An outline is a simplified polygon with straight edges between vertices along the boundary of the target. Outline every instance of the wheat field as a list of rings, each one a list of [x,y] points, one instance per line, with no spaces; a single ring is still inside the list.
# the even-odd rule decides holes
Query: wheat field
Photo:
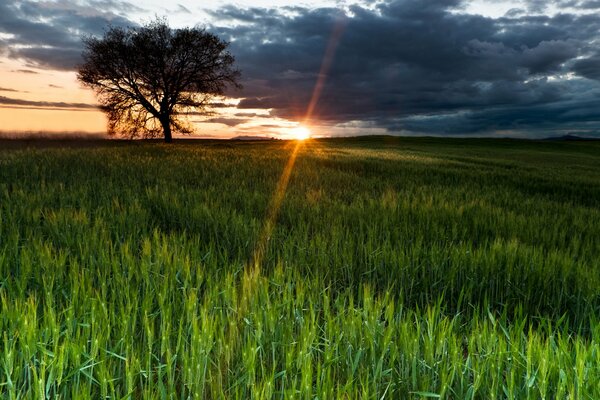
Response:
[[[105,141],[90,145],[16,146],[0,150],[0,396],[7,399],[490,399],[600,399],[600,143],[462,139],[368,137],[287,142],[181,141],[173,145],[144,142]]]

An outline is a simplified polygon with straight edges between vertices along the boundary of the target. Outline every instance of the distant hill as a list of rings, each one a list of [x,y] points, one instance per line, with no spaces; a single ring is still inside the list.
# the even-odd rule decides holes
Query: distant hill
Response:
[[[567,134],[562,136],[556,137],[550,137],[545,139],[545,140],[550,141],[596,141],[600,140],[600,138],[584,137],[572,134]]]
[[[255,136],[245,135],[241,135],[243,136],[237,136],[230,139],[230,140],[247,141],[261,141],[280,140],[278,139],[273,137]]]

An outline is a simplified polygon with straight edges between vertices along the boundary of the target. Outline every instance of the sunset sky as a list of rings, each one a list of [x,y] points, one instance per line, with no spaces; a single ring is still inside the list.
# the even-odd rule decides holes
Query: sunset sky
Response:
[[[315,136],[371,134],[538,137],[575,134],[600,138],[600,0],[576,0],[464,1],[453,0],[308,1],[298,2],[262,0],[232,2],[176,0],[166,8],[160,0],[131,1],[111,0],[21,0],[0,2],[0,116],[2,132],[105,132],[106,120],[97,109],[94,94],[77,83],[75,69],[80,60],[82,35],[101,35],[107,24],[133,26],[163,15],[173,27],[201,25],[229,42],[242,74],[243,90],[228,92],[230,105],[209,118],[194,118],[199,137],[232,137],[242,135],[287,137],[302,123],[321,73],[323,85],[308,124]]]

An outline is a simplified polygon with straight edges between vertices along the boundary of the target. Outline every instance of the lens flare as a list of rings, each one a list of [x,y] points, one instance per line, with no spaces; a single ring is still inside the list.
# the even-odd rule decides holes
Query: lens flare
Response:
[[[250,268],[245,271],[244,288],[245,298],[251,297],[254,290],[257,286],[262,262],[269,244],[269,240],[273,232],[277,219],[299,151],[305,145],[304,140],[311,138],[311,131],[304,126],[299,126],[288,131],[289,137],[296,139],[296,143],[288,143],[292,148],[290,155],[278,182],[268,210],[268,214],[254,250],[250,264]],[[309,125],[321,94],[335,55],[336,49],[339,43],[347,22],[344,14],[340,18],[335,25],[325,52],[321,67],[304,119],[305,124]]]

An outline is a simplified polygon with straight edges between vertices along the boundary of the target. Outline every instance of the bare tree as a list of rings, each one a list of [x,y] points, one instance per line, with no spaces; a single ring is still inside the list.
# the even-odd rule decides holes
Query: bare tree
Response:
[[[120,134],[129,136],[158,137],[162,134],[166,142],[171,142],[173,132],[190,133],[190,128],[180,117],[190,112],[206,112],[211,100],[223,94],[228,86],[239,87],[240,72],[234,68],[234,57],[227,51],[228,43],[201,28],[171,29],[164,19],[158,19],[148,24],[135,28],[110,27],[102,38],[87,37],[83,39],[84,45],[83,62],[78,71],[78,79],[86,86],[94,89],[98,96],[102,109],[108,116],[108,134]]]

